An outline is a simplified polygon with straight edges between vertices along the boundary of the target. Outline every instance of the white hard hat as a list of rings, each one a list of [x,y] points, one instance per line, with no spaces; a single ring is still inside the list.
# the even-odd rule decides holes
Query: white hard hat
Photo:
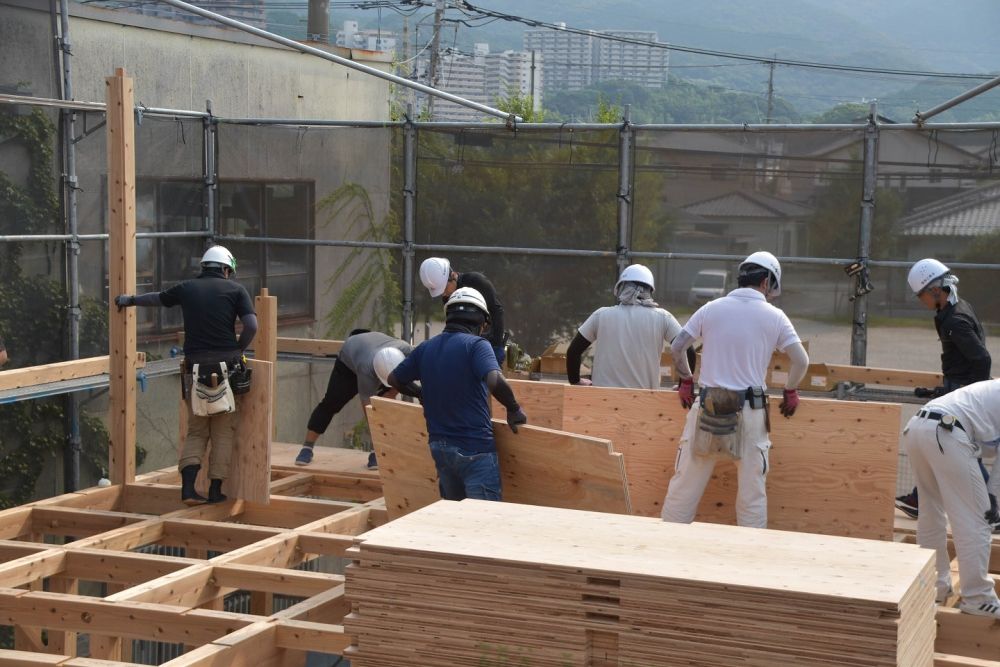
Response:
[[[201,265],[217,265],[229,268],[235,273],[237,264],[235,259],[231,252],[226,248],[220,245],[216,245],[207,249],[201,260]]]
[[[772,253],[765,251],[757,251],[748,256],[739,266],[740,272],[743,272],[743,267],[752,264],[760,266],[769,271],[773,278],[773,283],[770,287],[769,292],[770,296],[779,296],[781,292],[781,266],[777,259]]]
[[[446,312],[457,306],[472,306],[482,311],[485,316],[489,319],[489,311],[485,299],[479,291],[470,287],[463,287],[455,290],[448,299],[445,305]]]
[[[450,278],[451,270],[449,259],[435,257],[431,257],[423,261],[418,272],[422,283],[429,291],[431,297],[438,297],[442,295]]]
[[[910,270],[907,279],[909,285],[914,294],[918,294],[928,287],[930,283],[950,273],[950,269],[940,261],[932,258],[925,258],[915,263]]]
[[[620,275],[615,287],[616,291],[621,282],[634,282],[643,284],[648,286],[651,291],[655,291],[654,278],[650,269],[643,265],[639,264],[632,264],[624,269]]]
[[[389,386],[388,381],[388,377],[393,370],[404,360],[405,356],[401,350],[391,346],[386,346],[377,350],[373,359],[373,369],[383,386]]]

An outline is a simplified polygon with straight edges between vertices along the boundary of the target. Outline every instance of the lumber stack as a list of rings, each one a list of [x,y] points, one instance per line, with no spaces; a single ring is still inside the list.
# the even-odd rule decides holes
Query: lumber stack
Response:
[[[357,537],[345,588],[354,610],[343,623],[353,642],[347,653],[356,667],[500,665],[616,667],[622,665],[888,666],[927,667],[932,666],[935,629],[933,554],[914,545],[708,524],[669,524],[650,518],[467,500],[460,503],[440,501]]]

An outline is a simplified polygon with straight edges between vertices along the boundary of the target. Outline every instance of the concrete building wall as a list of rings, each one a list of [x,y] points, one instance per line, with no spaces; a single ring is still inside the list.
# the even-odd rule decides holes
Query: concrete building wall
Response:
[[[91,7],[73,2],[71,6],[70,36],[75,100],[104,101],[106,80],[120,66],[134,79],[136,103],[152,107],[203,111],[208,98],[217,117],[354,120],[387,120],[389,115],[389,82],[266,41],[238,31]],[[222,123],[219,130],[219,173],[222,181],[305,182],[311,184],[315,206],[346,184],[359,184],[367,195],[375,222],[389,214],[391,130],[300,127],[262,128]],[[0,0],[0,86],[40,97],[58,97],[49,4],[23,0]],[[202,121],[147,118],[136,129],[138,184],[174,181],[201,183]],[[77,132],[92,131],[78,146],[80,232],[106,231],[106,148],[101,113],[79,118]],[[148,392],[139,398],[139,440],[149,453],[145,469],[160,467],[176,461],[177,378],[152,379]],[[331,364],[282,364],[279,375],[278,440],[297,442],[303,436],[309,412],[324,393]],[[334,284],[332,277],[349,256],[348,250],[317,248],[312,266],[313,318],[299,318],[281,325],[281,335],[323,337],[327,328],[323,320],[356,272],[349,271]],[[327,221],[328,214],[313,207],[311,234],[318,239],[358,239],[368,228],[366,215],[354,215],[364,207],[357,200],[348,213]],[[107,299],[104,243],[85,242],[80,267],[85,297]],[[322,443],[341,445],[347,432],[363,417],[354,404],[335,419]],[[389,71],[390,55],[327,46],[337,54]],[[164,337],[143,342],[140,348],[164,357],[176,342]],[[52,277],[59,280],[61,248],[52,243]],[[0,166],[15,157],[0,146]],[[88,409],[100,413],[101,398],[88,402]],[[184,247],[194,257],[200,249]]]

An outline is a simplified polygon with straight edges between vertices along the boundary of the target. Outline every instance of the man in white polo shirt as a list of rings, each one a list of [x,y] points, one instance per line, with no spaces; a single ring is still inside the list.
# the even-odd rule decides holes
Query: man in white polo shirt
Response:
[[[795,413],[799,400],[796,388],[807,371],[808,357],[792,324],[784,312],[769,303],[781,291],[781,266],[771,253],[761,251],[752,254],[739,265],[738,287],[726,296],[706,304],[695,312],[672,344],[671,353],[681,378],[679,392],[682,405],[691,409],[681,437],[675,468],[662,509],[663,521],[689,523],[694,520],[698,505],[719,457],[735,459],[738,467],[737,522],[742,526],[766,528],[767,522],[766,477],[770,444],[766,388],[766,375],[773,352],[777,350],[789,355],[791,362],[780,411],[787,418]],[[685,352],[699,337],[702,341],[701,389],[695,406],[693,379]]]
[[[985,380],[962,387],[930,401],[907,423],[901,439],[916,478],[920,501],[916,541],[920,546],[937,550],[937,600],[942,603],[951,593],[950,559],[947,547],[947,524],[950,523],[958,562],[961,594],[960,611],[1000,619],[1000,605],[989,570],[992,531],[988,518],[990,503],[987,485],[981,473],[978,460],[984,446],[996,446],[1000,441],[1000,380]],[[1000,466],[995,460],[990,477],[990,486],[1000,486]],[[988,490],[997,494],[997,487]]]
[[[580,378],[581,357],[592,343],[596,343],[592,384],[601,387],[617,387],[643,389],[658,389],[661,383],[660,372],[662,350],[665,342],[670,343],[682,329],[676,319],[653,300],[654,284],[653,274],[645,265],[633,264],[623,270],[614,288],[618,305],[599,308],[582,324],[567,351],[567,374],[570,384],[591,384],[589,380]]]

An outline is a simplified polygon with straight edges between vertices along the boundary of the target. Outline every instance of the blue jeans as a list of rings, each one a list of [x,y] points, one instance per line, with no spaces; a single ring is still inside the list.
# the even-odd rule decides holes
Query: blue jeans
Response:
[[[497,501],[502,499],[501,483],[497,452],[470,453],[455,445],[442,441],[431,441],[429,445],[439,477],[439,486],[442,499],[451,500],[461,500],[467,498]]]

